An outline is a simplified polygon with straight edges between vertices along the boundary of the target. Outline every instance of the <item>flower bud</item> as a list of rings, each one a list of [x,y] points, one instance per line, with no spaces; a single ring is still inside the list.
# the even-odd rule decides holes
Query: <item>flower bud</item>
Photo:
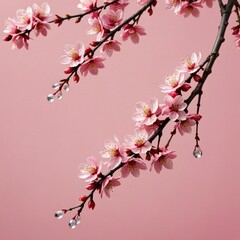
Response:
[[[172,98],[176,98],[174,97],[178,96],[178,92],[177,94],[175,91],[173,92],[168,93],[168,96],[169,94]]]
[[[185,92],[187,92],[191,87],[191,85],[187,83],[185,83],[181,86],[181,90]]]
[[[92,41],[89,45],[93,47],[95,47],[100,43],[97,41]]]
[[[88,204],[89,209],[92,209],[92,211],[95,207],[95,202],[93,201],[89,201]]]
[[[73,77],[74,82],[78,83],[80,78],[78,74],[76,72]]]
[[[84,195],[80,197],[79,200],[83,202],[86,201],[87,197],[88,196]]]
[[[92,52],[92,50],[89,46],[87,49],[86,47],[85,54],[88,55]]]
[[[8,34],[10,35],[5,36],[3,39],[3,41],[11,41],[12,37],[12,35]]]
[[[151,7],[148,9],[149,16],[151,16],[153,13],[153,11]]]
[[[68,67],[68,68],[64,70],[65,75],[66,74],[68,74],[72,73],[73,69],[73,67]]]
[[[240,29],[240,25],[232,27],[232,35],[237,35],[238,34]]]
[[[196,73],[193,77],[193,78],[196,82],[200,82],[202,78],[197,74]]]
[[[87,188],[85,189],[89,190],[93,190],[95,186],[95,184],[94,183],[91,183],[85,187]]]
[[[75,22],[75,23],[79,23],[81,21],[81,17],[77,18],[77,20]]]

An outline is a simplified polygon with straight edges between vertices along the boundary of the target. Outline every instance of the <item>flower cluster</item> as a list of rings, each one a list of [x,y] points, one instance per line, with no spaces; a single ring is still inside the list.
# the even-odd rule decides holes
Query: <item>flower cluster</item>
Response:
[[[119,52],[121,48],[121,43],[115,39],[115,34],[120,31],[120,37],[123,42],[129,39],[134,43],[139,43],[140,36],[146,35],[145,29],[138,24],[139,18],[141,14],[140,12],[138,16],[125,20],[124,16],[125,14],[125,9],[129,4],[129,0],[105,0],[104,5],[98,6],[96,0],[80,0],[80,2],[77,6],[82,13],[77,15],[78,19],[77,22],[81,20],[82,17],[88,15],[88,20],[89,27],[87,31],[87,34],[95,36],[95,40],[91,41],[86,48],[83,43],[78,42],[74,44],[66,44],[64,51],[65,54],[61,57],[61,63],[69,66],[63,72],[68,75],[68,77],[60,81],[57,88],[55,83],[54,88],[56,91],[48,96],[48,101],[53,102],[55,94],[58,98],[62,98],[62,90],[65,86],[69,86],[69,81],[72,76],[74,81],[77,82],[80,80],[80,75],[84,77],[88,74],[97,75],[99,71],[99,69],[104,68],[104,61],[105,59],[104,54],[110,57],[115,52]],[[156,6],[156,1],[138,1],[138,4],[144,8],[147,3],[150,9],[152,5]],[[56,15],[54,22],[61,25],[65,18],[61,18],[60,16]],[[98,48],[99,50],[99,55],[94,54]],[[73,16],[67,15],[68,20]]]
[[[194,1],[190,0],[165,0],[166,4],[166,8],[170,10],[173,10],[175,14],[179,14],[184,16],[185,17],[189,17],[187,16],[191,15],[195,17],[199,17],[200,12],[199,9],[203,7],[203,4],[205,4],[210,8],[212,7],[213,3],[214,0],[198,0]]]
[[[5,41],[10,41],[13,43],[12,47],[13,49],[17,48],[19,49],[23,47],[23,46],[28,49],[28,41],[30,38],[29,36],[30,32],[34,30],[36,36],[42,33],[43,37],[47,35],[47,31],[50,27],[49,23],[53,15],[50,12],[50,7],[48,3],[44,3],[40,6],[34,3],[31,7],[27,7],[27,9],[21,9],[17,10],[16,14],[16,18],[8,18],[4,31],[7,35],[2,39]]]
[[[100,160],[92,156],[88,158],[86,163],[81,165],[79,177],[86,181],[86,189],[91,193],[80,197],[81,204],[77,206],[78,212],[69,223],[69,227],[73,228],[72,223],[75,223],[74,227],[76,226],[86,201],[89,209],[94,209],[96,205],[94,198],[95,191],[98,191],[101,197],[105,196],[110,197],[112,192],[121,184],[121,178],[125,178],[131,175],[135,177],[139,177],[141,171],[149,169],[151,171],[153,168],[159,174],[164,166],[167,169],[173,169],[173,159],[177,157],[175,151],[167,149],[173,136],[178,131],[182,136],[186,133],[191,133],[193,126],[197,124],[202,117],[198,114],[189,114],[187,110],[188,106],[182,95],[182,91],[186,91],[191,88],[189,79],[198,76],[196,73],[202,69],[202,64],[200,66],[201,54],[194,53],[182,61],[182,65],[176,68],[176,73],[170,76],[165,79],[166,85],[161,86],[162,91],[166,94],[164,98],[164,104],[159,104],[158,98],[151,98],[149,102],[140,101],[136,103],[136,111],[132,117],[135,123],[135,132],[131,135],[127,135],[123,143],[120,143],[119,139],[115,136],[113,140],[107,140],[104,144],[104,150],[100,151],[102,159]],[[160,147],[160,141],[155,145],[153,142],[154,138],[152,137],[158,130],[162,128],[166,120],[174,123],[174,129],[171,137],[168,142],[164,147]],[[202,153],[200,148],[197,143],[194,152],[194,156],[198,158]],[[56,212],[56,218],[65,214],[68,210],[64,210]],[[119,176],[115,177],[114,174],[117,170],[121,170]],[[190,74],[190,78],[185,79],[185,74]],[[104,173],[104,166],[107,171],[107,173]],[[76,48],[77,53],[81,47]]]

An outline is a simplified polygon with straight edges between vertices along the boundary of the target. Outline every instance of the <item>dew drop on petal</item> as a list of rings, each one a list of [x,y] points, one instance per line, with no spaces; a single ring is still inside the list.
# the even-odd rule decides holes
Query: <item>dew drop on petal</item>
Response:
[[[202,157],[202,151],[200,147],[199,146],[195,146],[193,153],[193,156],[194,154],[195,158],[199,158]]]
[[[69,89],[70,89],[68,84],[65,84],[63,87],[63,88],[65,91],[69,91]]]
[[[54,83],[52,86],[53,89],[58,89],[60,85],[59,83]]]
[[[73,219],[72,218],[69,222],[69,224],[68,224],[71,229],[72,229],[76,228],[77,224],[77,220]]]
[[[47,99],[49,102],[53,102],[54,100],[54,95],[53,94],[49,94],[47,97]]]
[[[54,218],[61,219],[63,217],[64,213],[64,211],[60,210],[56,212],[55,212],[54,216],[56,217]]]
[[[62,92],[59,92],[57,95],[58,100],[59,99],[62,99]]]

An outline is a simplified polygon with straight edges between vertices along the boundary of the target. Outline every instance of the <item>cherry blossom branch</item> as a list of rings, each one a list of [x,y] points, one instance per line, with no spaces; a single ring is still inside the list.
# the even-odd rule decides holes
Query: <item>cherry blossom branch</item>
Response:
[[[231,15],[232,9],[235,3],[235,0],[229,0],[227,4],[223,6],[220,6],[221,16],[221,21],[219,27],[219,29],[214,45],[210,54],[200,66],[199,64],[199,69],[192,73],[189,77],[185,82],[190,83],[192,78],[198,82],[195,88],[191,93],[189,97],[185,101],[186,107],[184,111],[188,113],[188,108],[191,103],[196,96],[198,96],[197,109],[197,115],[199,114],[202,94],[203,93],[202,88],[208,77],[212,72],[212,68],[219,54],[220,49],[224,41],[224,38],[230,15]],[[76,207],[70,208],[64,212],[71,211],[78,208],[78,212],[70,222],[69,225],[70,227],[74,226],[75,227],[77,223],[77,217],[79,217],[82,210],[87,201],[89,201],[88,207],[92,209],[96,206],[92,197],[96,190],[102,191],[103,187],[104,189],[103,183],[108,177],[113,175],[116,171],[124,167],[127,162],[120,162],[117,166],[110,170],[107,174],[103,175],[101,172],[97,175],[97,179],[86,188],[91,191],[88,196],[82,196],[82,203]],[[159,148],[160,142],[163,132],[163,130],[172,119],[169,114],[164,120],[158,120],[158,128],[153,133],[146,141],[151,143],[151,147],[149,151],[146,155],[146,160],[151,160],[151,155],[159,154],[163,154],[161,149]],[[198,130],[199,124],[196,120],[196,129],[195,138],[196,142],[195,147],[193,153],[196,158],[202,157],[202,151],[199,145],[199,139]],[[130,150],[131,151],[126,150],[130,159],[141,158],[140,154],[136,154]],[[176,126],[171,133],[171,135],[164,149],[166,151],[176,132]],[[153,148],[152,142],[158,137],[157,145],[157,149]],[[181,89],[178,89],[176,93],[179,99],[181,95]],[[144,111],[148,111],[146,107],[143,106]],[[58,212],[62,217],[63,211]],[[105,41],[110,37],[108,36],[102,41]],[[199,77],[199,71],[203,71],[201,75]],[[131,20],[135,19],[138,15],[131,19]],[[95,166],[95,170],[99,167]],[[158,160],[160,163],[160,156]],[[119,26],[120,29],[123,26]],[[111,34],[115,35],[115,32]],[[177,119],[176,122],[180,122]],[[113,31],[117,31],[116,29]]]
[[[205,82],[207,78],[212,71],[212,68],[216,60],[219,55],[219,51],[225,39],[224,38],[225,33],[228,25],[228,21],[231,14],[232,9],[236,0],[229,0],[225,7],[223,12],[222,15],[218,33],[212,50],[211,53],[202,64],[203,65],[207,64],[205,69],[202,75],[201,79],[195,88],[190,95],[185,101],[187,104],[189,106],[193,99],[202,92],[202,89]],[[162,136],[162,132],[165,127],[170,121],[169,117],[167,117],[161,124],[159,127],[148,140],[149,142],[153,142],[154,140],[157,136],[161,137]],[[189,79],[193,77],[191,76],[190,75]]]
[[[93,7],[92,9],[86,12],[80,14],[72,15],[66,14],[65,18],[58,15],[56,15],[56,19],[55,19],[51,21],[48,22],[50,23],[54,23],[58,24],[59,27],[63,22],[63,21],[68,20],[69,22],[69,20],[74,18],[78,18],[76,22],[77,23],[79,23],[83,17],[97,11],[104,9],[113,4],[119,1],[120,0],[113,0],[112,2],[104,4],[104,5],[98,7],[94,6]]]
[[[93,58],[94,55],[97,50],[109,39],[113,39],[116,33],[121,30],[121,29],[132,21],[134,22],[130,25],[133,25],[138,22],[141,16],[147,9],[153,5],[154,7],[156,4],[156,0],[151,0],[141,8],[134,14],[125,20],[120,24],[112,30],[100,41],[89,43],[94,46],[94,48],[90,48],[90,47],[86,50],[83,57]],[[85,59],[84,61],[74,67],[71,67],[65,70],[65,73],[70,73],[68,77],[65,79],[60,80],[60,82],[56,91],[52,94],[48,94],[48,99],[49,101],[53,101],[55,95],[59,94],[60,98],[62,97],[62,93],[61,92],[65,85],[68,90],[69,88],[69,82],[72,76],[76,77],[76,81],[74,78],[75,83],[79,81],[78,70],[88,59]],[[119,1],[113,1],[115,2],[111,2],[111,5],[112,4]],[[100,9],[104,8],[105,7],[101,6]],[[94,9],[90,11],[89,12],[89,13],[93,11]]]

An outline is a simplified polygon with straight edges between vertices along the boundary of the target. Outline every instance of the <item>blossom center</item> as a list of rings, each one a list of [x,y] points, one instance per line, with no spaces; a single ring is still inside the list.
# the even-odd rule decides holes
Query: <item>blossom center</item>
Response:
[[[143,112],[145,117],[151,117],[152,115],[151,109],[147,106],[144,106],[143,108]]]
[[[165,79],[165,83],[169,86],[170,86],[174,88],[178,85],[178,74],[172,74],[174,75],[169,76]]]
[[[78,53],[76,53],[74,49],[69,52],[69,56],[75,61],[80,59],[80,57]]]
[[[93,175],[97,173],[97,168],[93,167],[95,166],[89,165],[85,165],[84,171],[89,174]]]

